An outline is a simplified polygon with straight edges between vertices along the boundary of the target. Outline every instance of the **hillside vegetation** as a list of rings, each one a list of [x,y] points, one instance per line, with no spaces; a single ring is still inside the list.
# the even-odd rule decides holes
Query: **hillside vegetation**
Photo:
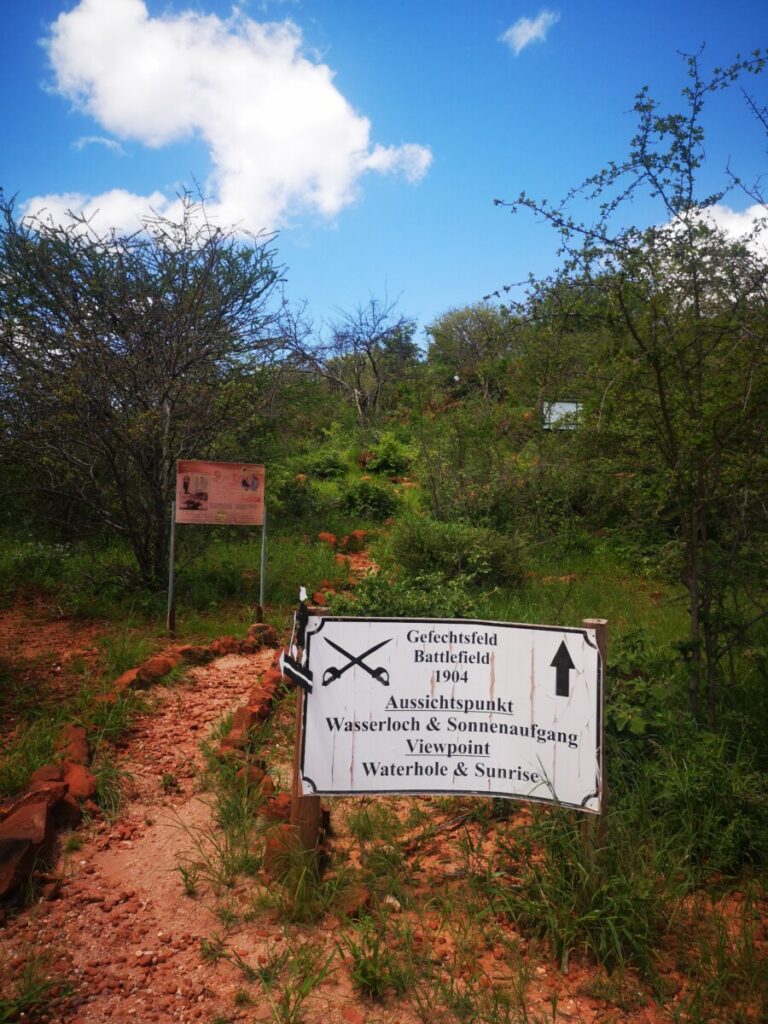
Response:
[[[768,262],[754,235],[735,241],[705,215],[735,181],[703,187],[703,113],[712,95],[764,68],[759,54],[705,77],[692,59],[682,111],[666,115],[643,91],[636,102],[637,133],[626,159],[599,172],[558,205],[520,195],[510,206],[548,219],[563,246],[563,266],[553,277],[437,317],[421,345],[415,322],[374,298],[318,332],[282,299],[276,241],[243,240],[206,224],[200,206],[188,199],[182,224],[154,220],[135,238],[98,238],[88,226],[19,222],[5,201],[0,234],[0,416],[4,496],[0,517],[0,597],[6,610],[41,605],[60,618],[100,621],[101,638],[92,659],[70,666],[63,690],[52,687],[47,663],[21,673],[17,656],[0,652],[0,795],[12,796],[50,755],[55,730],[67,718],[83,718],[98,687],[155,647],[164,622],[170,507],[178,458],[264,463],[268,517],[265,620],[286,629],[301,585],[323,590],[337,613],[474,618],[574,626],[590,616],[609,620],[605,761],[611,795],[602,833],[588,837],[572,812],[542,808],[508,822],[508,807],[474,801],[463,853],[472,913],[513,924],[531,948],[566,971],[572,955],[614,974],[599,975],[602,998],[631,1012],[651,998],[665,1020],[757,1022],[768,1014],[765,911],[768,838],[768,587]],[[241,632],[254,620],[259,591],[260,536],[257,529],[179,526],[177,540],[178,629],[183,640]],[[373,913],[340,940],[355,983],[368,998],[384,999],[416,989],[414,934],[399,934],[400,953],[383,950],[382,920]],[[417,902],[403,865],[405,835],[424,821],[370,805],[351,822],[381,896]],[[468,1002],[438,973],[430,976],[444,1020],[525,1020],[524,1001]],[[377,571],[349,586],[348,567],[317,534],[345,535],[362,528]],[[655,228],[627,226],[628,201],[642,196],[655,203]],[[466,913],[454,892],[432,909],[452,921]],[[668,989],[670,972],[683,978],[684,999]],[[98,718],[99,728],[130,729],[126,721]],[[494,843],[484,868],[474,842]]]

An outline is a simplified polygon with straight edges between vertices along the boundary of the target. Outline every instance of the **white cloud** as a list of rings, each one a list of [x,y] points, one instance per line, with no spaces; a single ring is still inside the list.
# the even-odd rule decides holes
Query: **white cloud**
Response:
[[[141,228],[145,217],[152,212],[172,218],[181,212],[181,201],[176,197],[171,200],[158,190],[144,197],[121,189],[114,189],[97,196],[90,196],[75,192],[35,197],[24,204],[23,211],[25,215],[60,224],[68,221],[71,215],[85,217],[99,234],[106,234],[113,227],[126,232],[135,232]]]
[[[740,238],[753,231],[757,225],[759,234],[764,229],[760,223],[766,216],[766,209],[759,204],[755,204],[742,211],[735,211],[723,203],[718,203],[706,209],[704,216],[706,220],[732,238]]]
[[[534,19],[523,16],[501,35],[500,41],[506,43],[513,51],[516,57],[527,46],[532,43],[545,41],[550,28],[559,21],[559,13],[543,8]]]
[[[83,136],[79,138],[72,144],[72,148],[78,151],[82,150],[88,146],[95,145],[99,145],[120,156],[125,156],[125,151],[118,141],[101,136],[91,135],[89,136]]]
[[[250,230],[277,228],[298,211],[309,210],[331,218],[356,198],[364,172],[401,173],[411,184],[422,179],[433,159],[429,148],[414,143],[390,147],[372,143],[370,120],[356,112],[334,84],[333,70],[303,54],[301,30],[290,20],[260,23],[235,10],[230,19],[188,11],[151,17],[143,0],[81,0],[70,12],[61,14],[53,24],[46,45],[55,77],[55,88],[112,135],[156,148],[194,137],[204,140],[213,167],[203,190],[211,198],[207,212],[224,224],[238,223]],[[156,196],[136,196],[118,189],[96,197],[77,197],[106,218],[123,214],[133,223],[137,209],[158,204]],[[72,206],[75,196],[36,197],[25,205],[30,212],[45,204],[52,211]],[[165,197],[166,211],[174,199]]]

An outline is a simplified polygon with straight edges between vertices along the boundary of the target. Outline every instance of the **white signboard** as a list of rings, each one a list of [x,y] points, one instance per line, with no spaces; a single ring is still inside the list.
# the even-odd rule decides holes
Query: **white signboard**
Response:
[[[510,797],[552,802],[599,813],[602,775],[601,665],[594,630],[462,620],[360,619],[310,616],[306,631],[305,664],[312,686],[305,696],[301,764],[304,794],[444,793]]]

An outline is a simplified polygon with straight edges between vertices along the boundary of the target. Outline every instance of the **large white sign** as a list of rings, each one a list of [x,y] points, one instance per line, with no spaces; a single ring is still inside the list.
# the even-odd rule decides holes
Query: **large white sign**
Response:
[[[312,688],[305,696],[301,764],[303,793],[337,795],[361,793],[442,793],[513,797],[557,803],[594,812],[600,811],[602,752],[601,694],[602,668],[594,630],[462,620],[362,619],[310,616],[306,631],[305,662]]]

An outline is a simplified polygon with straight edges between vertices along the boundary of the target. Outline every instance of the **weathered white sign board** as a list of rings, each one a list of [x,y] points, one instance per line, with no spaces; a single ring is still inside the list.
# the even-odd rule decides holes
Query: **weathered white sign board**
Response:
[[[303,794],[443,793],[511,797],[562,804],[594,812],[600,812],[602,767],[602,668],[594,630],[462,620],[364,619],[310,616],[306,629],[305,665],[311,676],[311,691],[305,694],[300,766]]]

